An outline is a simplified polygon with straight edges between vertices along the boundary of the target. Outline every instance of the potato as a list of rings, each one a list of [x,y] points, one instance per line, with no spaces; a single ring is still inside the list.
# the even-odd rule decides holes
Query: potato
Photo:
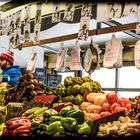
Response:
[[[140,134],[140,130],[135,128],[134,131],[135,134]]]
[[[137,123],[132,126],[132,127],[140,130],[140,123]]]
[[[120,136],[124,136],[127,132],[128,131],[121,131],[123,132],[118,132],[119,137]]]

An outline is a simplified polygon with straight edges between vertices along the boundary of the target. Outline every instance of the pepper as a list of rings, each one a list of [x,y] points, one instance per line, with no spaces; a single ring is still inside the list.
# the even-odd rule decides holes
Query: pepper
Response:
[[[80,123],[84,121],[84,115],[83,111],[82,111],[78,109],[75,109],[68,111],[66,114],[67,117],[70,117],[74,118]]]
[[[67,112],[74,109],[73,106],[67,106],[63,108],[62,108],[60,112],[59,113],[60,115],[65,116]]]
[[[40,124],[38,128],[42,130],[47,131],[47,127],[49,127],[45,124]]]
[[[78,128],[77,133],[81,135],[90,135],[92,131],[92,127],[90,123],[89,125],[88,122],[84,121],[86,122],[81,123],[83,124],[78,125]]]
[[[50,123],[57,121],[62,121],[60,120],[64,117],[60,116],[51,116],[49,119],[49,120],[48,124],[52,124]]]
[[[44,123],[41,121],[34,121],[36,122],[32,122],[31,126],[33,127],[34,126],[39,126],[39,125]]]
[[[46,110],[43,114],[43,115],[45,118],[49,118],[51,116],[58,115],[58,112],[56,110],[52,109],[50,109]]]
[[[48,125],[47,130],[47,134],[49,135],[53,135],[58,132],[64,132],[64,129],[61,122],[60,121],[56,121]]]
[[[61,121],[62,124],[65,129],[72,132],[77,131],[78,127],[78,122],[75,118],[69,117],[64,117],[66,118],[62,118]]]

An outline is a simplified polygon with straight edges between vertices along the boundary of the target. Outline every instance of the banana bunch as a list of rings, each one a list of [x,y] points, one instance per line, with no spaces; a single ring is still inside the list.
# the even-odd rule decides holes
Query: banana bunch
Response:
[[[90,82],[93,87],[93,90],[92,91],[96,92],[97,91],[101,91],[102,89],[102,88],[99,82],[95,81],[92,81]]]
[[[74,85],[78,85],[76,84],[80,85],[84,83],[83,82],[82,78],[77,76],[78,77],[74,77],[73,80]]]
[[[56,95],[64,96],[66,93],[66,87],[62,84],[58,84],[56,88]]]
[[[49,108],[47,107],[41,107],[43,108],[39,107],[36,107],[29,109],[22,114],[23,117],[27,117],[28,119],[32,119],[43,115],[43,113]]]

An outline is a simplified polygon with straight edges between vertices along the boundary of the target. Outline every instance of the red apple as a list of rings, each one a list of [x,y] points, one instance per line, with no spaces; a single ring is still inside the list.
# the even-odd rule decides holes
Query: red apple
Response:
[[[117,103],[113,103],[110,108],[110,111],[113,112],[116,107],[121,107],[121,105]]]
[[[109,111],[110,109],[110,105],[111,107],[110,103],[107,102],[103,104],[102,109],[104,111]]]
[[[101,112],[100,115],[100,117],[104,117],[110,115],[111,113],[107,111],[103,112]]]
[[[114,91],[112,92],[111,92],[107,94],[106,93],[106,97],[109,103],[111,103],[111,104],[116,102],[118,100],[118,96],[116,92]]]

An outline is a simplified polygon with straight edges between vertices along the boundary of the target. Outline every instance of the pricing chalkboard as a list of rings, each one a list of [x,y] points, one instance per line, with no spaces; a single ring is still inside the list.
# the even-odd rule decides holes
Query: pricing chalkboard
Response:
[[[61,83],[62,79],[62,76],[60,75],[52,74],[48,74],[47,77],[47,84],[50,88],[55,89],[58,84]]]
[[[46,69],[42,68],[36,68],[35,71],[35,73],[34,73],[36,77],[40,78],[41,77],[45,77],[46,75]]]

